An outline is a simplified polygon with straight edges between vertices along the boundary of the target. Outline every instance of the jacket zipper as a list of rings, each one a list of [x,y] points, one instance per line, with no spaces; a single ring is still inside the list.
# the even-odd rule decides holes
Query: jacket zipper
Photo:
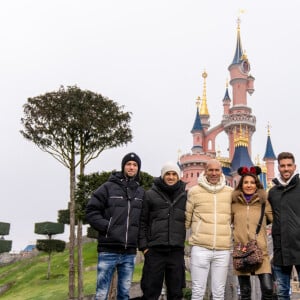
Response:
[[[214,192],[214,234],[213,249],[215,249],[216,243],[216,228],[217,216],[216,209],[217,205],[217,201],[216,192]]]
[[[110,227],[112,219],[112,217],[110,217],[109,222],[106,233],[106,239],[108,236],[108,234]]]
[[[128,205],[127,216],[127,223],[126,227],[125,242],[125,249],[127,249],[128,237],[129,220],[129,216],[130,212],[131,202],[127,200]]]

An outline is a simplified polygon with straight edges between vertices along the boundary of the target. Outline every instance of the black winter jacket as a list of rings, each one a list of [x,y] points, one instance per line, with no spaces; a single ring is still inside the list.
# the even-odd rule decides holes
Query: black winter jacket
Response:
[[[145,249],[152,247],[184,247],[185,237],[186,239],[185,220],[185,210],[187,195],[186,197],[185,184],[180,180],[180,188],[174,195],[172,199],[154,183],[151,189],[146,192],[145,195],[141,216],[139,235],[139,248],[142,252]]]
[[[273,256],[273,261],[274,265],[283,266],[300,265],[300,185],[299,174],[296,174],[287,186],[281,185],[278,179],[274,179],[275,186],[270,189],[269,194],[269,201],[272,207],[273,213],[273,222],[272,229],[273,247],[274,251]]]
[[[129,180],[124,177],[121,172],[115,172],[110,176],[109,180],[98,188],[92,195],[86,207],[86,220],[92,227],[98,231],[98,252],[108,251],[106,252],[136,253],[140,214],[142,206],[142,201],[144,194],[144,189],[140,186],[138,182],[133,179]]]

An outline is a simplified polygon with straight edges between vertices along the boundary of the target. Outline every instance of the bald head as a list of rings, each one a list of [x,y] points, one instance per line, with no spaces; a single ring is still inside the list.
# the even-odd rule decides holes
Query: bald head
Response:
[[[219,183],[221,175],[222,175],[222,168],[221,164],[218,160],[214,159],[208,161],[205,170],[205,175],[208,182],[215,185]]]

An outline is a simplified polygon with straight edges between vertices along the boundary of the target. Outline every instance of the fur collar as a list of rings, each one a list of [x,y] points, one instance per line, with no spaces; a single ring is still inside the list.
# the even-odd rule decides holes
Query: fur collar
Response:
[[[198,184],[208,191],[214,193],[219,191],[223,189],[225,186],[226,185],[225,178],[224,174],[221,175],[220,180],[216,185],[209,183],[206,178],[203,171],[203,173],[201,173],[198,179]]]
[[[253,196],[251,200],[251,202],[254,200],[259,200],[259,201],[261,204],[266,202],[267,198],[267,192],[263,189],[258,189],[254,195]],[[235,203],[243,201],[241,202],[245,202],[243,194],[241,190],[234,190],[232,194],[232,202]]]

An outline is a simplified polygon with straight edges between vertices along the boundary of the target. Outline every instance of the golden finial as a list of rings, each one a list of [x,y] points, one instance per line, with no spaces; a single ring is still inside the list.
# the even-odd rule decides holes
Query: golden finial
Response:
[[[238,14],[237,23],[238,27],[237,25],[238,30],[240,30],[241,16],[242,13],[243,15],[246,11],[243,9],[239,9]]]
[[[246,50],[244,49],[241,59],[242,60],[248,61],[247,54],[246,55]]]
[[[271,126],[269,122],[268,121],[267,128],[267,133],[269,137],[270,135],[270,130]]]
[[[257,156],[255,158],[255,165],[260,166],[260,158],[258,153]]]
[[[203,87],[203,92],[201,106],[200,111],[200,115],[209,115],[208,109],[207,106],[206,88],[206,79],[208,75],[206,71],[204,69],[204,72],[202,74],[203,80],[204,78]]]
[[[241,15],[242,14],[243,14],[247,11],[244,9],[239,9],[238,14],[239,18]]]
[[[199,109],[201,101],[201,99],[199,95],[196,99],[196,105],[199,111]]]
[[[226,87],[227,89],[229,85],[228,78],[226,78]]]

